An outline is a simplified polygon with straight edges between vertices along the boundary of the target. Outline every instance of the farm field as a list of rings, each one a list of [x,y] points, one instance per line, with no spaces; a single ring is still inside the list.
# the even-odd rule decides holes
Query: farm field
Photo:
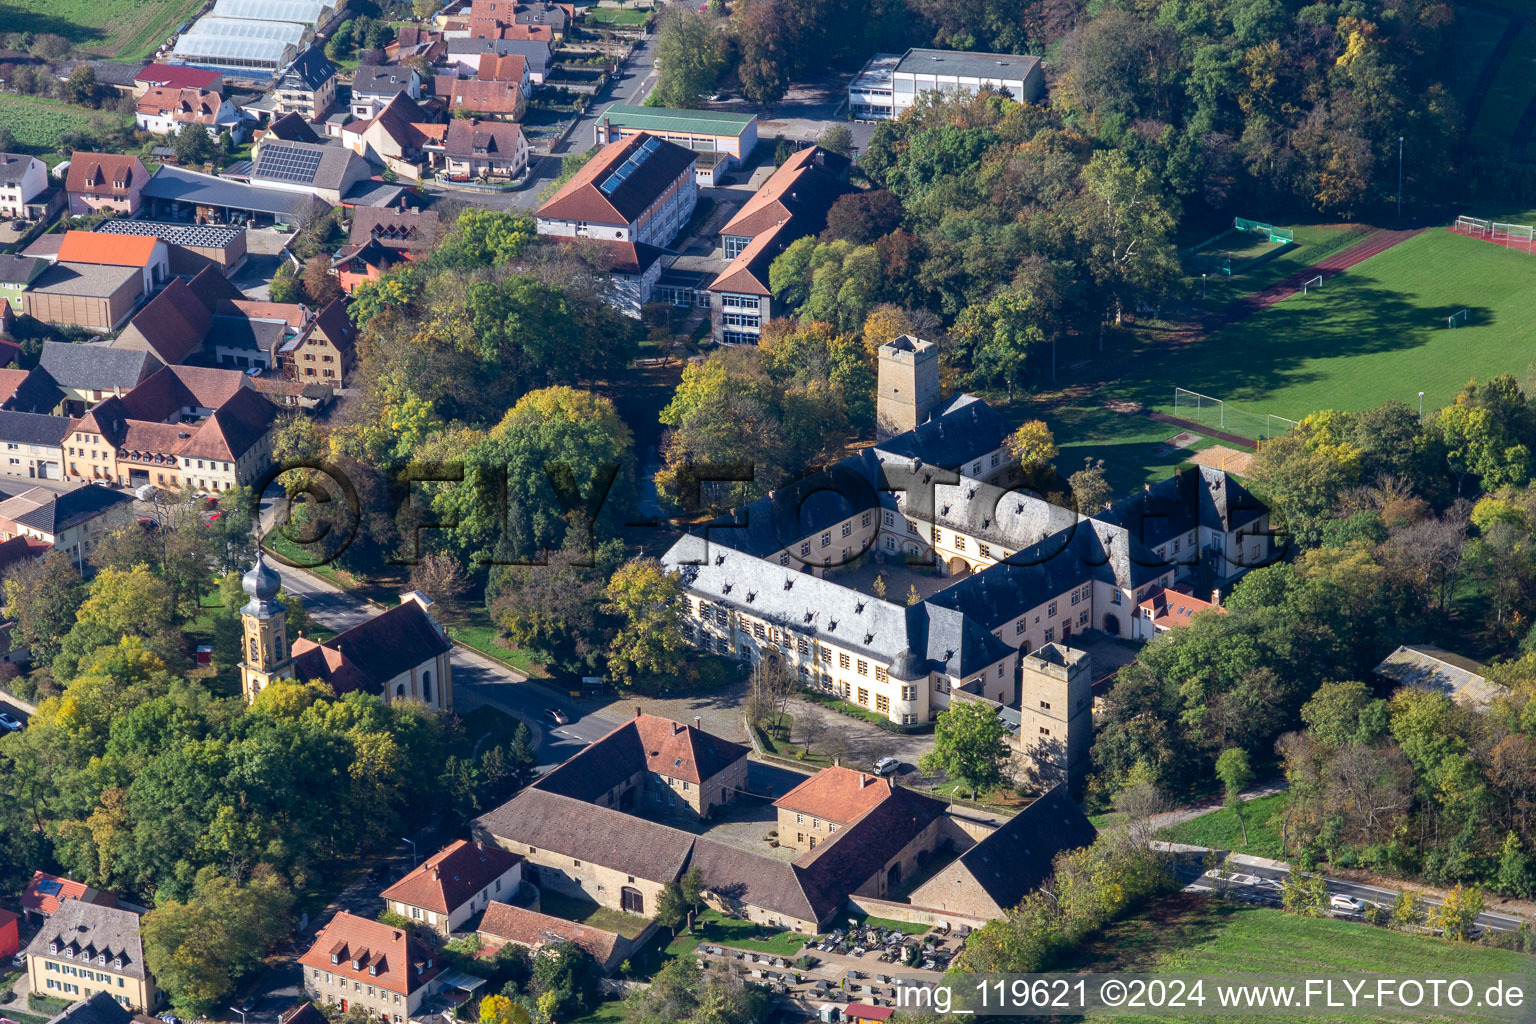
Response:
[[[1173,415],[1176,386],[1227,401],[1229,431],[1239,411],[1261,422],[1267,414],[1297,419],[1320,409],[1365,409],[1393,398],[1412,405],[1422,389],[1426,412],[1446,405],[1469,379],[1485,380],[1501,372],[1523,373],[1536,355],[1536,308],[1529,300],[1536,287],[1536,257],[1433,228],[1330,279],[1322,289],[1288,298],[1241,320],[1194,344],[1169,350],[1145,349],[1128,359],[1126,376],[1077,403],[1042,411],[1014,410],[1013,416],[1043,415],[1063,448],[1058,463],[1067,473],[1079,468],[1083,455],[1105,459],[1111,485],[1120,493],[1167,476],[1177,463],[1154,457],[1152,446],[1178,431],[1144,417],[1115,412],[1105,406],[1117,400]],[[1445,318],[1464,307],[1470,310],[1468,326],[1448,330]]]
[[[1404,977],[1465,977],[1473,975],[1528,975],[1536,961],[1522,954],[1383,929],[1359,923],[1328,918],[1303,918],[1276,910],[1222,902],[1193,894],[1180,893],[1159,901],[1131,917],[1115,923],[1075,953],[1059,970],[1096,972],[1245,973],[1329,977],[1376,974]],[[1341,1017],[1288,1014],[1279,1018],[1222,1015],[1224,1021],[1254,1021],[1279,1019],[1298,1024],[1331,1020],[1374,1021],[1449,1019],[1414,1017],[1379,1015]],[[1205,1020],[1210,1017],[1096,1015],[1092,1019],[1123,1022]],[[1455,1016],[1459,1023],[1498,1018],[1478,1016],[1475,1012]]]
[[[0,121],[12,131],[19,146],[26,152],[38,155],[53,152],[61,135],[69,131],[87,128],[90,122],[90,112],[55,101],[4,93],[0,97]]]
[[[158,46],[202,7],[202,0],[36,0],[0,0],[0,22],[8,31],[59,34],[90,53],[127,60],[138,60],[152,55]]]

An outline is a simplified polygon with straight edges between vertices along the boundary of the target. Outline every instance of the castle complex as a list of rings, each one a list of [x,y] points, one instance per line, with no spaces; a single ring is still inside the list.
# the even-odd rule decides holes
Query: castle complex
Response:
[[[979,700],[1019,712],[1019,744],[1043,774],[1082,775],[1091,734],[1091,697],[1086,659],[1067,645],[1074,635],[1093,628],[1112,636],[1140,636],[1139,603],[1200,575],[1218,586],[1274,556],[1266,508],[1226,473],[1195,467],[1104,510],[1085,515],[1004,483],[1016,468],[1006,449],[1007,423],[984,402],[967,394],[941,399],[936,351],[930,343],[904,336],[880,349],[877,415],[882,439],[856,455],[691,531],[662,556],[664,565],[681,574],[686,595],[685,637],[698,648],[747,661],[778,660],[804,684],[909,726],[933,720],[953,700]],[[889,601],[866,581],[871,561],[892,590]],[[908,576],[932,592],[907,606]]]

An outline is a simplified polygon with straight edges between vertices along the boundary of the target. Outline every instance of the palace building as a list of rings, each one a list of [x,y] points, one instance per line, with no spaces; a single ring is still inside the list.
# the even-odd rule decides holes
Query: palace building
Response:
[[[1205,570],[1220,584],[1274,557],[1266,508],[1226,473],[1195,467],[1103,511],[1086,515],[1003,483],[1014,468],[1006,450],[1007,423],[984,402],[965,394],[941,400],[930,344],[906,336],[880,349],[878,414],[883,440],[827,469],[689,532],[663,556],[663,564],[681,575],[686,597],[685,637],[702,650],[754,663],[774,659],[809,686],[908,726],[932,720],[954,700],[982,700],[1004,709],[1020,707],[1020,658],[1093,628],[1112,636],[1132,636],[1140,602]],[[1080,775],[1086,764],[1087,738],[1057,734],[1091,729],[1091,715],[1051,705],[1028,717],[1033,734],[1018,739],[1027,754],[1037,743],[1053,751],[1037,758]],[[1032,700],[1056,685],[1080,701],[1082,684],[1058,653],[1031,666]],[[878,596],[867,577],[879,570],[890,597]],[[908,606],[908,582],[930,592]],[[935,574],[953,582],[934,590]]]

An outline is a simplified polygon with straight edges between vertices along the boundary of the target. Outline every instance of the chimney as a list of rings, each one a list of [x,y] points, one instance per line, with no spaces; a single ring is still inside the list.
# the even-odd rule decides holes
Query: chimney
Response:
[[[432,879],[436,881],[440,880],[440,866],[434,866],[432,870]]]
[[[686,727],[683,723],[675,722],[673,724],[673,734],[674,736],[684,731]]]
[[[695,728],[701,730],[701,716],[696,715],[694,718]]]
[[[1211,602],[1215,607],[1221,607],[1222,595],[1220,588],[1214,588],[1211,594]]]
[[[635,709],[635,719],[641,717],[642,711],[640,706],[636,704]]]
[[[840,758],[834,757],[832,763],[833,767],[840,767]]]
[[[869,785],[877,781],[874,777],[861,774],[860,781],[860,789],[865,788]]]

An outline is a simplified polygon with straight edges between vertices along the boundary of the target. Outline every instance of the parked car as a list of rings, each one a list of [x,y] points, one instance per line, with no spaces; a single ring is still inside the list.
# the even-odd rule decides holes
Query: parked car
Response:
[[[0,727],[9,732],[16,732],[22,729],[22,723],[8,713],[0,713]]]
[[[1329,905],[1331,909],[1351,913],[1360,913],[1364,906],[1363,901],[1351,896],[1340,894],[1335,894],[1330,897]]]
[[[900,767],[901,761],[894,757],[887,756],[880,759],[874,764],[874,771],[876,775],[883,776],[888,776],[896,773]]]
[[[547,719],[557,726],[569,725],[570,719],[569,715],[560,709],[551,707],[546,709],[545,714]]]

